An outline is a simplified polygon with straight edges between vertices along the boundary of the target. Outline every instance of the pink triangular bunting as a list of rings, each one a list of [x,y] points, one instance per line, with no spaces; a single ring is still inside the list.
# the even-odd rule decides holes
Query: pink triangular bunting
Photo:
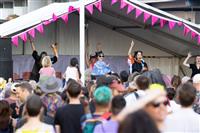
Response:
[[[43,23],[45,26],[50,24],[52,22],[49,20],[44,21]]]
[[[12,43],[16,46],[18,46],[18,36],[13,36],[12,39]]]
[[[35,38],[35,29],[33,28],[29,30],[28,33],[32,38]]]
[[[102,12],[102,2],[100,1],[94,4],[97,9],[101,12]]]
[[[182,26],[184,24],[182,22],[178,22],[178,26]]]
[[[144,23],[149,19],[151,15],[148,13],[144,12]]]
[[[44,31],[43,26],[44,25],[40,24],[35,28],[41,33],[45,32]]]
[[[53,13],[52,18],[54,22],[55,21],[59,18]]]
[[[20,38],[25,42],[27,41],[27,35],[25,31],[24,33],[20,34]]]
[[[197,34],[195,32],[191,31],[191,38],[194,39],[195,38]]]
[[[127,5],[126,1],[125,3],[124,0],[121,0],[120,9],[122,9],[126,7]]]
[[[136,8],[136,18],[138,18],[143,12],[141,10]]]
[[[154,16],[152,16],[152,25],[153,27],[158,20],[158,17]]]
[[[86,6],[86,8],[92,16],[93,12],[93,4],[90,4]]]
[[[160,19],[160,28],[163,28],[167,21],[163,19]]]
[[[66,24],[68,21],[68,14],[67,13],[61,16],[61,17],[65,22]]]
[[[168,24],[170,30],[171,30],[175,27],[176,23],[177,22],[169,21]]]
[[[68,11],[69,12],[75,11],[74,10],[75,8],[73,6],[69,6]]]
[[[190,31],[190,29],[188,27],[184,26],[184,35],[186,36]]]
[[[128,14],[133,10],[134,10],[135,7],[131,6],[133,5],[128,5],[127,14]]]
[[[200,34],[198,37],[198,44],[200,44]]]
[[[111,2],[111,6],[112,5],[118,2],[118,0],[112,0]]]

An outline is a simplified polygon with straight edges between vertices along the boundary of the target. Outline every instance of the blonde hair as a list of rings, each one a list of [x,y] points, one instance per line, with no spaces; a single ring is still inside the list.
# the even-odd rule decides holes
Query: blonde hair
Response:
[[[49,56],[45,56],[44,58],[43,56],[42,63],[43,68],[44,67],[48,67],[52,66],[52,64],[51,60]]]

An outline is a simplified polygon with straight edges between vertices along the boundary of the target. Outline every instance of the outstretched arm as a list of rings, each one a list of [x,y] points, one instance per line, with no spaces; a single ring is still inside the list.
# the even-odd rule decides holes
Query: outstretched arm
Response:
[[[187,56],[183,62],[183,65],[187,67],[191,67],[190,66],[187,62],[191,56],[192,56],[190,52],[189,52]]]
[[[31,45],[32,51],[36,51],[35,45],[33,41],[32,41],[30,37],[29,36],[29,40]]]
[[[54,56],[56,56],[58,59],[58,55],[57,44],[55,43],[56,44],[52,44],[51,46]]]
[[[128,55],[131,55],[132,49],[134,45],[134,41],[132,39],[131,45],[128,52]]]

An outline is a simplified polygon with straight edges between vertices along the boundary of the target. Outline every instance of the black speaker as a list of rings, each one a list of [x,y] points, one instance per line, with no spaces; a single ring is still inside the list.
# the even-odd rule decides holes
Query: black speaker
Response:
[[[12,54],[12,50],[11,39],[9,38],[0,38],[0,77],[2,77],[6,79],[11,78],[12,78],[13,72],[13,67]]]

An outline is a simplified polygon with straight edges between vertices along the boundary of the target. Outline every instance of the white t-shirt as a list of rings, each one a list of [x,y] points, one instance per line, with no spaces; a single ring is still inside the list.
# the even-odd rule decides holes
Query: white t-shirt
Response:
[[[23,127],[17,130],[16,133],[55,133],[55,131],[52,125],[48,125],[48,124],[43,123],[38,125],[36,126],[38,127],[34,127],[34,124],[33,126],[30,130],[30,127],[29,129],[23,128]]]
[[[69,78],[73,79],[77,81],[78,79],[78,69],[75,67],[68,66],[64,74],[64,77],[66,81],[67,82]]]
[[[167,116],[166,120],[165,121],[165,128],[164,133],[200,133],[200,115],[194,112],[192,108],[180,108],[179,110]]]
[[[135,96],[134,92],[131,93],[124,96],[126,102],[126,106],[132,105],[137,101],[136,94]],[[145,96],[145,91],[141,90],[136,91],[136,92],[138,95],[140,99],[142,97]]]

